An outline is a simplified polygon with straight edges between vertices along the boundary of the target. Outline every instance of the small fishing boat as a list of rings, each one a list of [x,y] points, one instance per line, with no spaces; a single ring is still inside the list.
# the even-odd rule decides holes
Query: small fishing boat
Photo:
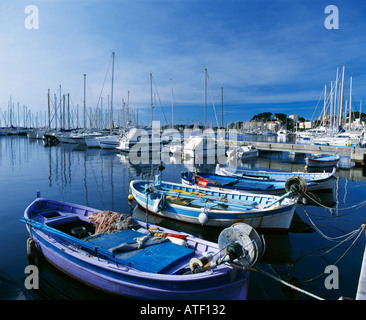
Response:
[[[281,194],[285,193],[285,181],[250,179],[252,178],[244,177],[230,176],[215,174],[201,172],[195,173],[187,171],[181,173],[181,181],[183,185],[196,186],[200,189],[208,189],[216,191],[225,190],[232,190],[243,191],[252,193],[271,194]],[[310,185],[313,183],[309,183]]]
[[[249,273],[248,267],[254,264],[263,253],[264,243],[254,229],[247,225],[239,224],[223,230],[219,236],[217,244],[183,233],[156,226],[134,219],[129,215],[108,211],[103,211],[80,205],[46,199],[38,197],[27,207],[21,221],[25,223],[31,237],[27,243],[29,251],[36,249],[52,264],[65,273],[88,285],[109,293],[141,299],[246,299]]]
[[[272,182],[270,181],[286,182],[290,178],[294,176],[299,176],[303,178],[307,183],[307,191],[332,190],[335,185],[336,167],[333,168],[332,172],[297,172],[278,170],[279,171],[267,170],[257,170],[251,169],[235,171],[231,170],[226,167],[222,167],[216,166],[216,174],[234,177],[243,178],[249,179],[253,181],[263,181]]]
[[[235,156],[236,157],[239,159],[245,159],[258,157],[258,149],[257,149],[253,146],[249,145],[247,146],[243,146],[235,148],[229,149],[227,152],[227,156],[230,158]]]
[[[288,230],[292,220],[296,206],[297,198],[289,198],[290,192],[281,197],[273,195],[263,194],[257,194],[234,190],[209,190],[195,186],[189,186],[181,184],[169,182],[163,182],[156,176],[153,181],[137,180],[131,181],[130,186],[132,194],[140,206],[155,214],[174,219],[191,223],[211,226],[226,227],[238,222],[246,223],[254,228],[267,229]]]
[[[340,155],[330,155],[324,154],[326,155],[315,155],[309,156],[305,158],[306,164],[309,167],[333,167],[337,165],[340,159]]]

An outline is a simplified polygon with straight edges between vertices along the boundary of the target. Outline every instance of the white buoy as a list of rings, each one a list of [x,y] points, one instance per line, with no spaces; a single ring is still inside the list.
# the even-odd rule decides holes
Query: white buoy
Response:
[[[207,214],[202,212],[202,213],[199,214],[198,219],[202,226],[203,225],[207,223],[209,219],[207,215]]]

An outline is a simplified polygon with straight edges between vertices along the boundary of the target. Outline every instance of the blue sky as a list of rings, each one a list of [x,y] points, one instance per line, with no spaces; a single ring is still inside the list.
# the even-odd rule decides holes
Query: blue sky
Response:
[[[34,113],[47,110],[47,90],[58,94],[60,84],[64,94],[70,93],[73,108],[83,104],[83,74],[87,74],[87,106],[94,108],[100,95],[112,52],[115,52],[114,108],[121,108],[122,99],[127,100],[127,92],[130,92],[130,108],[139,110],[139,120],[145,124],[150,123],[150,73],[153,74],[156,105],[156,118],[163,124],[171,119],[171,93],[173,91],[174,123],[184,123],[204,122],[204,69],[207,68],[209,77],[208,108],[208,121],[216,123],[213,104],[216,108],[218,119],[221,125],[221,86],[224,91],[224,123],[238,120],[247,121],[260,112],[280,112],[288,115],[295,113],[308,119],[312,118],[324,86],[335,80],[337,67],[346,66],[345,83],[348,92],[349,76],[353,77],[353,103],[358,106],[361,99],[366,102],[366,77],[364,72],[366,65],[366,5],[363,1],[287,0],[88,0],[2,0],[0,4],[0,107],[3,113],[7,110],[10,94],[15,103],[24,104]],[[327,16],[324,12],[326,5],[336,5],[339,11],[339,30],[327,30],[323,24]],[[26,30],[24,22],[28,15],[24,12],[26,5],[35,5],[39,11],[39,30]],[[102,94],[105,107],[110,88],[109,73]],[[319,113],[319,106],[314,115]]]

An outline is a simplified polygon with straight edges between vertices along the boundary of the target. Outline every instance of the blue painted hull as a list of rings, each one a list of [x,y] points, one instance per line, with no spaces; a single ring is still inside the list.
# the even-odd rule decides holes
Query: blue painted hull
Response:
[[[279,204],[271,206],[279,197],[272,195],[253,194],[233,191],[220,191],[204,190],[196,188],[168,182],[162,182],[157,188],[156,192],[149,194],[147,199],[145,190],[147,183],[146,181],[132,181],[130,185],[131,190],[134,197],[140,206],[153,213],[166,217],[186,222],[210,226],[225,227],[231,226],[233,223],[242,222],[250,225],[255,228],[264,229],[289,230],[296,206],[297,199],[292,199],[286,198]]]
[[[201,173],[194,174],[190,172],[182,172],[181,176],[183,184],[190,185],[196,185],[195,177],[200,177],[208,182],[205,188],[216,189],[216,188],[242,191],[254,193],[271,194],[282,194],[286,193],[285,188],[285,181],[267,180],[261,180],[243,177],[235,177],[217,174]]]
[[[218,168],[216,171],[218,177],[225,176],[231,179],[236,179],[245,183],[249,188],[252,183],[254,189],[250,192],[262,192],[274,194],[280,194],[285,192],[285,184],[288,179],[294,176],[301,176],[307,183],[307,191],[333,190],[335,183],[335,179],[336,169],[334,168],[332,172],[314,172],[316,173],[302,172],[276,171],[262,170],[241,170],[237,172],[233,172],[225,168]],[[230,187],[233,189],[240,189],[240,184],[234,184]],[[212,179],[215,180],[214,175]],[[200,172],[198,175],[202,175]]]
[[[336,155],[321,155],[319,156],[310,156],[305,159],[308,167],[333,167],[337,165],[340,159],[340,156]]]

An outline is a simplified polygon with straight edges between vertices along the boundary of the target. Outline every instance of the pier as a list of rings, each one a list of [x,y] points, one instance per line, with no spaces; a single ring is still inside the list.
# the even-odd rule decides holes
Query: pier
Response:
[[[241,141],[235,142],[230,142],[230,145],[243,146],[247,145],[251,145],[255,147],[259,150],[268,151],[296,152],[301,153],[312,153],[333,154],[337,154],[341,156],[346,156],[350,157],[351,161],[360,164],[366,162],[366,148],[352,147],[342,147],[319,145],[315,145],[295,144],[285,143],[263,142]]]

